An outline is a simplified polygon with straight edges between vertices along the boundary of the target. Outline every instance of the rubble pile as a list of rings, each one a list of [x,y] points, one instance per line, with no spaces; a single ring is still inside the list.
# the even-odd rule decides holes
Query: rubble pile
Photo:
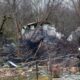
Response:
[[[29,25],[23,27],[21,32],[22,34],[23,39],[20,39],[19,42],[19,47],[17,48],[16,44],[15,44],[12,42],[7,43],[3,45],[2,50],[0,53],[0,56],[3,57],[3,61],[5,62],[9,62],[13,64],[16,63],[26,62],[38,60],[43,60],[47,59],[48,61],[49,57],[52,59],[52,63],[54,64],[58,63],[65,66],[72,65],[77,65],[75,64],[70,64],[72,63],[73,59],[76,64],[77,59],[78,61],[77,57],[79,53],[78,49],[79,45],[71,40],[73,39],[72,37],[72,33],[68,38],[67,40],[64,35],[59,32],[58,33],[54,25],[46,24],[38,25],[40,24],[36,25],[36,29],[33,23],[31,26]],[[20,56],[16,56],[16,51],[19,50],[20,54],[23,54]],[[13,62],[10,62],[11,60]]]

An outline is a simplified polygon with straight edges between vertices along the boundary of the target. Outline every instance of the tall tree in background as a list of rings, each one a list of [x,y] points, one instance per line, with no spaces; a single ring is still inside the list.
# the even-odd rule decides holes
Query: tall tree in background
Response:
[[[2,0],[4,1],[0,1],[0,7],[1,13],[0,11],[0,16],[7,15],[7,16],[11,16],[14,20],[13,20],[15,24],[14,25],[11,23],[12,25],[9,27],[13,26],[15,30],[15,26],[17,28],[16,33],[17,31],[20,35],[20,30],[22,26],[27,24],[31,22],[39,21],[41,22],[46,21],[56,25],[57,29],[62,32],[66,34],[68,34],[73,30],[79,25],[79,15],[80,11],[79,10],[79,6],[78,6],[80,1],[78,0],[74,1],[76,0],[70,0],[75,2],[73,2],[75,5],[74,4],[75,8],[73,6],[71,7],[72,2],[71,4],[70,4],[65,3],[65,0]],[[71,1],[67,2],[69,3]],[[19,27],[16,26],[18,25]],[[10,23],[10,20],[9,21]],[[7,32],[7,29],[6,30]]]

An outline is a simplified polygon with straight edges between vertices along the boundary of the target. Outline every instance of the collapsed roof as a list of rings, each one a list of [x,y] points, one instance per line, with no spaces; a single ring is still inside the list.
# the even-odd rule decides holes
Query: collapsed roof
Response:
[[[22,30],[22,32],[24,28],[24,32],[22,33],[23,39],[21,39],[19,43],[19,47],[18,49],[16,45],[16,47],[9,47],[14,45],[8,44],[10,46],[6,47],[7,46],[3,45],[5,48],[6,50],[8,47],[8,52],[5,57],[9,57],[4,59],[6,59],[13,62],[24,62],[35,61],[36,59],[37,56],[38,61],[39,60],[43,60],[47,59],[47,61],[49,57],[51,54],[52,62],[55,63],[59,63],[64,65],[65,63],[65,66],[69,64],[67,63],[71,64],[72,63],[68,63],[74,58],[76,63],[76,59],[78,54],[79,53],[77,47],[78,49],[78,45],[74,43],[72,43],[68,41],[64,38],[64,35],[59,32],[58,33],[54,25],[46,24],[37,24],[36,28],[34,24],[29,24],[30,28],[28,30],[27,26],[29,25],[23,27]],[[20,55],[21,56],[16,56],[16,50],[19,49]],[[40,48],[39,49],[40,42],[41,44]],[[13,50],[12,52],[14,53],[11,53],[11,50],[12,50]],[[13,49],[9,49],[11,48]],[[5,51],[4,53],[6,53]],[[34,54],[36,53],[36,55]],[[37,51],[37,54],[36,52]]]

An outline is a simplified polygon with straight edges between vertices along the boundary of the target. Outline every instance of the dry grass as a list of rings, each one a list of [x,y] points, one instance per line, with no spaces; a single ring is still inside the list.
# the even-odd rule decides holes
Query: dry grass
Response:
[[[18,76],[16,77],[4,77],[0,78],[0,80],[27,80],[27,78],[22,76]]]
[[[19,77],[8,77],[0,78],[0,80],[28,80],[27,77],[21,76],[17,76]],[[38,80],[49,80],[48,77],[39,77],[39,79]],[[37,79],[30,79],[32,80],[36,80]]]
[[[38,80],[49,80],[48,77],[44,76],[45,77],[41,76],[40,76]],[[36,79],[35,78],[35,80],[36,80]]]

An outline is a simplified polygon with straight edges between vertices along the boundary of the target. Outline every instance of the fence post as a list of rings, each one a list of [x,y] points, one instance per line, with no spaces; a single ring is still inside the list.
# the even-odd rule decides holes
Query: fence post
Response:
[[[36,79],[38,80],[39,77],[38,72],[38,61],[36,59]]]

